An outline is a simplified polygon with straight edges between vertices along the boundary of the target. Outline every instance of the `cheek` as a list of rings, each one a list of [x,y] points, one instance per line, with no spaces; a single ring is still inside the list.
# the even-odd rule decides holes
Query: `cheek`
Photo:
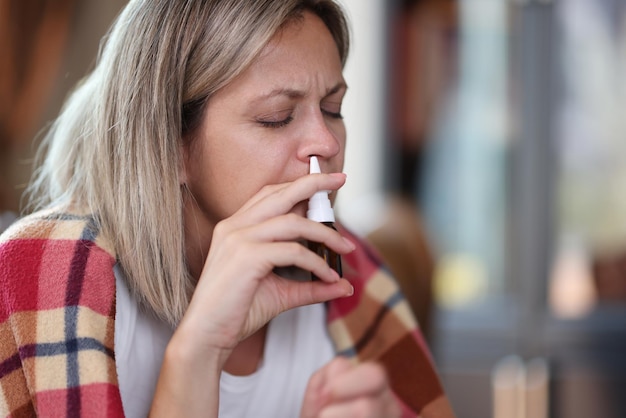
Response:
[[[205,156],[200,164],[192,181],[193,187],[192,192],[202,210],[214,223],[234,214],[253,196],[266,185],[278,183],[283,181],[282,174],[285,163],[278,155],[274,156],[258,152],[252,152],[243,149],[238,152],[225,153],[219,152]]]
[[[335,172],[342,172],[344,167],[345,158],[347,142],[346,141],[346,135],[344,129],[343,135],[339,137],[338,141],[339,145],[339,151],[333,160],[333,167]]]
[[[229,160],[229,154],[218,147],[214,147],[209,142],[194,143],[188,150],[184,166],[186,184],[193,196],[193,202],[201,212],[211,223],[215,223],[233,213],[237,205],[237,191],[241,189],[235,186],[238,179],[233,175],[237,174],[233,169],[234,163]]]
[[[341,120],[337,127],[333,129],[333,133],[337,141],[339,147],[339,151],[335,159],[337,159],[339,166],[336,168],[343,169],[343,166],[345,155],[347,143],[347,133],[344,122]]]

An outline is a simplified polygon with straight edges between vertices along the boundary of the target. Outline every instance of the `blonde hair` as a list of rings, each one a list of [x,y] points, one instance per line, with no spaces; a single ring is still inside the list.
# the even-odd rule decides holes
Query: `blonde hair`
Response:
[[[29,188],[30,209],[59,205],[82,207],[95,215],[103,234],[112,241],[131,290],[140,303],[168,322],[176,324],[185,312],[195,284],[188,271],[184,253],[183,196],[179,179],[183,139],[192,136],[202,117],[207,99],[244,70],[278,30],[291,20],[300,18],[305,10],[313,12],[323,20],[335,39],[343,64],[348,54],[348,32],[344,13],[333,0],[131,0],[117,19],[104,41],[95,69],[74,91],[44,139],[39,155],[40,165]]]

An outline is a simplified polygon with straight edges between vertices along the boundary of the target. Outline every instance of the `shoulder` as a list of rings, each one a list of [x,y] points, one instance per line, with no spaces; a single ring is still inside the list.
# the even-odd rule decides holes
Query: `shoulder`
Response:
[[[61,416],[80,409],[82,415],[121,416],[121,402],[117,388],[114,358],[115,278],[113,271],[115,256],[111,248],[101,236],[92,216],[58,211],[46,211],[36,213],[19,220],[0,237],[0,338],[6,347],[0,350],[0,362],[11,367],[0,371],[0,414],[4,416],[23,411],[33,414]]]
[[[107,240],[100,236],[97,224],[92,216],[80,213],[54,210],[45,210],[22,218],[7,229],[0,237],[0,286],[4,295],[4,303],[11,311],[30,310],[36,307],[60,308],[69,304],[78,304],[79,300],[69,300],[78,297],[81,303],[93,305],[93,301],[89,301],[89,294],[99,294],[104,297],[102,302],[89,307],[103,313],[109,311],[111,302],[114,298],[115,283],[113,272],[115,261],[115,253]]]
[[[100,236],[95,218],[89,214],[76,211],[64,211],[57,209],[49,209],[33,213],[18,220],[8,228],[0,237],[0,247],[11,247],[35,241],[43,245],[44,242],[65,241],[90,241],[115,258],[114,250],[107,240]]]

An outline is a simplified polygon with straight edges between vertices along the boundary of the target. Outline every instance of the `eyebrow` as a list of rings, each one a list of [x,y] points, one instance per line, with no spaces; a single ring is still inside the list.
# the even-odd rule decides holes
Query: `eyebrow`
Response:
[[[303,98],[306,94],[304,91],[295,89],[287,88],[277,88],[265,93],[264,93],[256,97],[251,100],[252,103],[263,101],[274,97],[281,96],[285,96],[292,99]],[[348,86],[343,80],[334,86],[327,90],[324,97],[327,97],[337,93],[342,90],[347,90]]]

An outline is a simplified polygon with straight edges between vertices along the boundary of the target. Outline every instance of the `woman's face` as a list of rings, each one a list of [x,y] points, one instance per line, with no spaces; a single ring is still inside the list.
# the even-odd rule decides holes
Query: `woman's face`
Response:
[[[193,203],[194,223],[211,228],[219,221],[231,215],[265,185],[292,181],[309,173],[309,156],[318,155],[322,172],[340,172],[343,167],[346,132],[341,116],[341,103],[346,90],[338,49],[330,33],[322,21],[313,14],[305,13],[304,18],[289,24],[273,38],[253,64],[232,82],[211,97],[195,140],[186,148],[183,178],[197,202]],[[304,214],[305,208],[303,204],[293,210]]]

